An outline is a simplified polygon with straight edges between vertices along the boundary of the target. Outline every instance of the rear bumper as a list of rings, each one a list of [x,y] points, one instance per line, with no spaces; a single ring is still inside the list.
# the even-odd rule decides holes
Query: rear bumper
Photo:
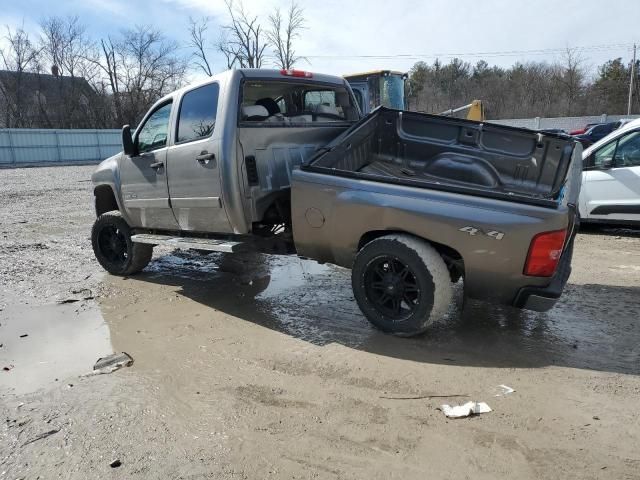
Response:
[[[576,229],[573,230],[572,235],[559,263],[558,268],[549,285],[545,287],[524,287],[520,289],[514,300],[512,305],[518,308],[542,312],[550,310],[555,304],[561,295],[571,273],[571,263],[573,252],[573,247]]]

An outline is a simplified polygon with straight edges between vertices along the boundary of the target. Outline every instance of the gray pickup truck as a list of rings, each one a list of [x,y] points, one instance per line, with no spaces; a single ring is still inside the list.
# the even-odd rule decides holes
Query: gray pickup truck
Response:
[[[102,162],[93,176],[96,216],[91,238],[99,264],[114,275],[131,275],[143,269],[151,259],[154,244],[230,253],[245,250],[297,255],[350,268],[354,295],[366,318],[382,330],[400,335],[418,334],[445,316],[452,297],[452,283],[463,277],[465,296],[540,311],[553,307],[569,277],[581,172],[581,147],[566,137],[485,123],[381,108],[362,118],[349,85],[342,78],[294,70],[238,69],[221,74],[163,97],[148,112],[133,135],[128,126],[123,127],[123,152]]]

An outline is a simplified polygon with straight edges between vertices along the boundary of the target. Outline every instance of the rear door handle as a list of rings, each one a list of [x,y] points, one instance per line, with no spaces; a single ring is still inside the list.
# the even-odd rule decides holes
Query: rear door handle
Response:
[[[156,170],[161,168],[164,167],[164,162],[160,161],[161,162],[155,162],[150,164],[149,166],[154,169],[156,169]]]
[[[215,160],[215,154],[213,153],[208,153],[207,151],[203,151],[199,154],[201,155],[196,156],[196,160],[202,164],[208,164],[210,160]]]

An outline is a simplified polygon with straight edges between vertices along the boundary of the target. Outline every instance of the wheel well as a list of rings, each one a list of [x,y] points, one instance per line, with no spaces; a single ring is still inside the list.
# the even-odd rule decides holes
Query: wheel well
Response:
[[[96,187],[94,190],[96,216],[99,216],[104,213],[110,211],[115,211],[119,210],[117,202],[115,196],[111,187],[106,185]]]
[[[360,239],[358,245],[358,252],[368,243],[378,238],[392,234],[404,234],[413,236],[427,242],[436,249],[436,250],[442,257],[446,264],[451,276],[452,281],[457,281],[460,277],[464,276],[464,263],[463,258],[458,251],[446,245],[400,230],[378,230],[365,233]]]

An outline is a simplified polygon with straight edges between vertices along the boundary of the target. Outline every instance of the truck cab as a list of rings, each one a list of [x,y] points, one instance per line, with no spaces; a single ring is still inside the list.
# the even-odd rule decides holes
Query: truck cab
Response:
[[[278,70],[237,69],[220,74],[165,96],[153,105],[132,134],[128,125],[123,128],[123,152],[103,162],[93,176],[96,187],[96,206],[98,215],[116,206],[130,227],[180,232],[246,234],[288,222],[290,178],[293,169],[360,118],[351,89],[343,78],[298,71]]]

